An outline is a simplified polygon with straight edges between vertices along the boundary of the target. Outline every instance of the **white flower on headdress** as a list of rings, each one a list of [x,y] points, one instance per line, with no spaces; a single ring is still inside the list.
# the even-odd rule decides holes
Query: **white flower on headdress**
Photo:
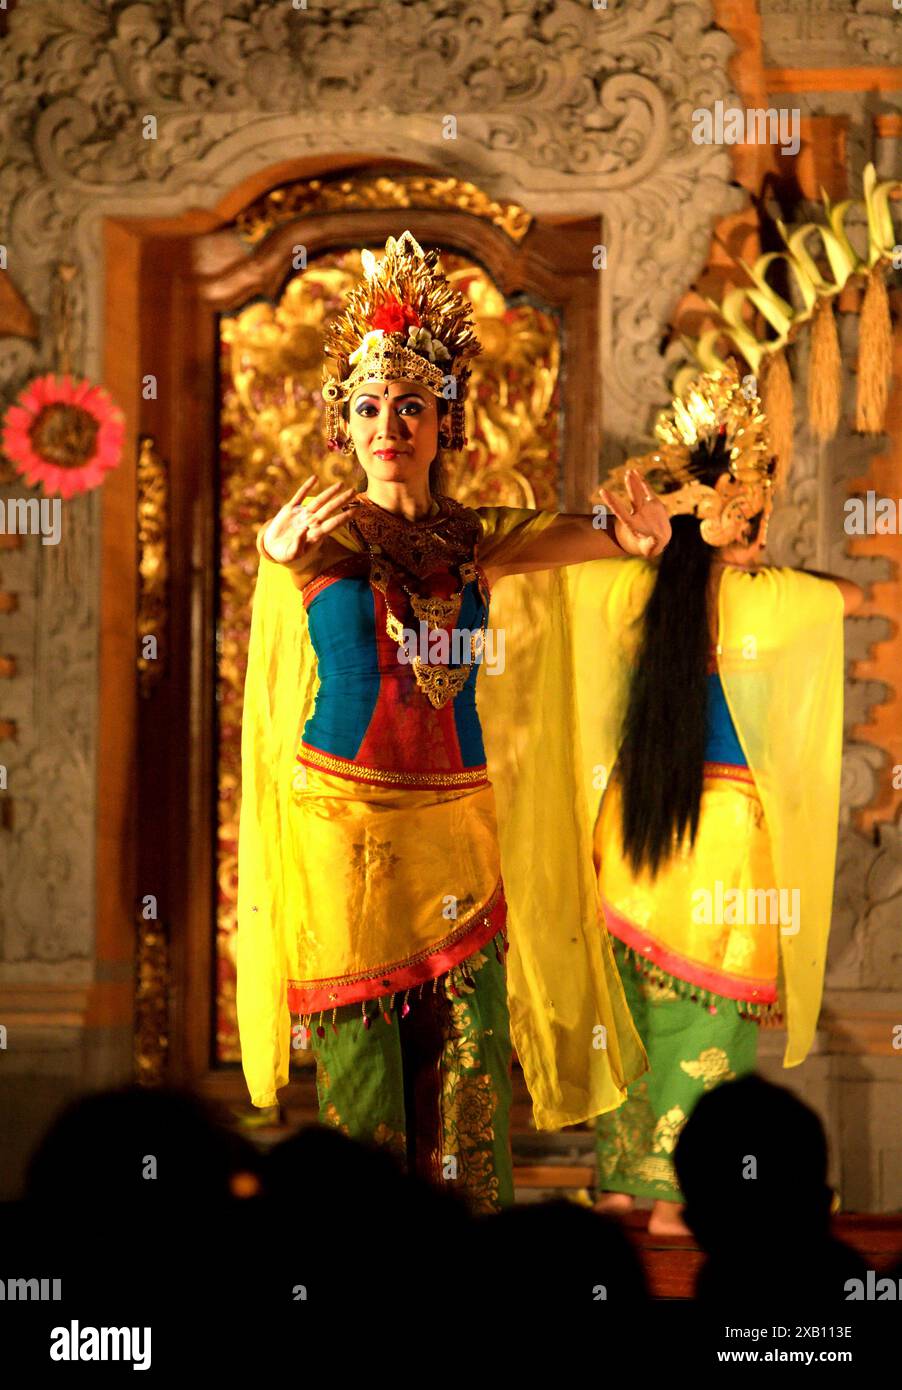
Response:
[[[371,347],[376,343],[384,339],[386,333],[381,329],[375,329],[367,332],[358,347],[349,355],[348,362],[352,365],[366,356]]]
[[[364,272],[367,279],[371,279],[378,273],[379,263],[373,253],[368,249],[364,248],[361,252],[361,261]]]
[[[431,362],[450,360],[450,355],[442,343],[431,335],[427,328],[411,326],[408,329],[408,339],[406,347],[428,357]]]

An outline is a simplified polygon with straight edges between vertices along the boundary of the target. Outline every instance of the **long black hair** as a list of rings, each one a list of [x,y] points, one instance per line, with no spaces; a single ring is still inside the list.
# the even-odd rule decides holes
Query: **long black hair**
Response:
[[[689,842],[694,845],[699,823],[707,726],[709,626],[708,619],[708,590],[714,551],[701,537],[699,520],[693,516],[672,517],[672,537],[659,560],[657,577],[642,618],[641,636],[631,679],[617,768],[622,795],[622,838],[625,855],[635,873],[645,867],[654,877],[689,832]],[[728,467],[728,451],[722,436],[709,445],[701,446],[690,456],[691,475],[710,486]],[[756,538],[762,514],[751,521],[749,540]]]

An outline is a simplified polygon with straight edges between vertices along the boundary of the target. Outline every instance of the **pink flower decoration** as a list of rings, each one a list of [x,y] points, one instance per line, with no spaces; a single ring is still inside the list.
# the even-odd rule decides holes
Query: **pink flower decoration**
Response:
[[[33,380],[6,413],[2,438],[2,449],[28,484],[41,482],[47,494],[59,493],[64,499],[101,485],[106,473],[120,464],[125,430],[125,417],[105,389],[86,380],[74,380],[69,374],[58,380],[52,373]]]

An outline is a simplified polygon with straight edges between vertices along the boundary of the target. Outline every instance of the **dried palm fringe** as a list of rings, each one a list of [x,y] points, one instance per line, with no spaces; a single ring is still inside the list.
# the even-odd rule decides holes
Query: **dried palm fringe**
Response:
[[[762,1004],[746,1001],[733,1000],[674,976],[649,960],[634,949],[621,941],[617,944],[629,962],[649,983],[662,989],[672,989],[683,999],[688,999],[708,1007],[726,1007],[735,1004],[740,1017],[754,1020],[762,1026],[780,1026],[784,1019],[778,1002]]]
[[[892,329],[887,288],[882,268],[878,264],[870,272],[860,314],[857,367],[856,430],[865,433],[881,433],[884,429],[892,361]]]
[[[431,986],[433,993],[437,992],[440,983],[447,983],[452,995],[462,999],[461,984],[472,990],[476,982],[462,963],[431,979],[404,991],[399,1016],[404,1019],[409,1011],[408,997],[415,990],[418,998],[422,998],[423,990]],[[381,1015],[387,1025],[391,1025],[396,999],[400,991],[389,994],[387,1007],[383,1009],[382,996],[378,996],[375,1000],[363,1001],[361,1005],[361,1015],[363,1026],[368,1029]],[[507,936],[507,923],[491,939],[497,960],[502,964],[509,947]],[[309,1033],[313,1031],[313,1020],[318,1016],[315,1012],[298,1015],[298,1022]],[[325,1037],[324,1016],[328,1015],[328,1010],[320,1010],[315,1030],[319,1038]],[[331,1011],[331,1025],[333,1032],[338,1033],[339,1027],[336,1017],[339,1005]],[[368,1012],[368,1007],[375,1004],[375,1012]],[[351,1019],[345,1022],[355,1022]]]
[[[823,297],[817,304],[812,325],[808,380],[808,410],[809,428],[816,439],[825,443],[835,437],[841,413],[842,367],[838,335],[832,299]]]
[[[792,462],[794,427],[794,408],[793,383],[784,351],[781,349],[764,357],[760,370],[761,381],[759,393],[768,422],[771,445],[777,460],[776,480],[778,486],[788,478]]]

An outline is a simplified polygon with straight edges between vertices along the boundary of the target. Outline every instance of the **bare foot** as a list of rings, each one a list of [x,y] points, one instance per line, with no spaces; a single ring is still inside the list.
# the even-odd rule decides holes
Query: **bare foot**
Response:
[[[617,1214],[627,1212],[633,1209],[635,1200],[631,1194],[619,1192],[608,1192],[603,1194],[594,1202],[593,1211],[604,1214]]]
[[[682,1219],[683,1205],[677,1202],[659,1200],[655,1202],[649,1221],[648,1229],[649,1235],[670,1236],[691,1236],[691,1231]]]

